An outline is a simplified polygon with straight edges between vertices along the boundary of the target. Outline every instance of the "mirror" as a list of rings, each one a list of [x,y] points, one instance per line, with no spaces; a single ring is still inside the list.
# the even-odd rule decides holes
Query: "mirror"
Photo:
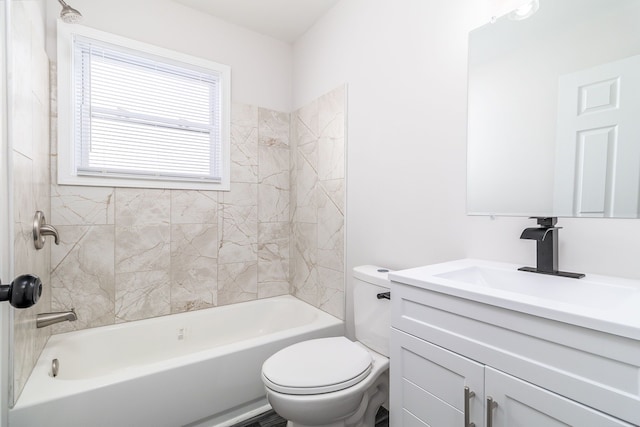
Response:
[[[473,215],[639,218],[640,214],[640,13],[640,0],[534,0],[528,6],[537,12],[525,19],[513,12],[471,32],[469,40],[468,150],[467,213]]]

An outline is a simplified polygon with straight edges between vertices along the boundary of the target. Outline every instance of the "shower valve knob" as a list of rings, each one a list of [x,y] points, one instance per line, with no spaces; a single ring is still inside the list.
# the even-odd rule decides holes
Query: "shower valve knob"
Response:
[[[33,236],[35,248],[39,250],[43,248],[45,244],[45,236],[54,236],[54,243],[58,246],[60,242],[59,237],[57,230],[52,225],[46,224],[46,219],[42,211],[36,211],[36,214],[34,215],[33,228]]]
[[[42,283],[39,276],[28,274],[18,276],[10,285],[0,285],[0,301],[8,301],[14,308],[28,308],[36,304],[42,293]]]

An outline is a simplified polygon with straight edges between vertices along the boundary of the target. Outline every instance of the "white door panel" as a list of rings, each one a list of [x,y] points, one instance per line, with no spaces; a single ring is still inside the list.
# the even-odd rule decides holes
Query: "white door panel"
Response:
[[[574,216],[617,217],[638,217],[640,184],[640,78],[640,55],[559,77],[558,117],[556,149],[555,212],[571,212]]]

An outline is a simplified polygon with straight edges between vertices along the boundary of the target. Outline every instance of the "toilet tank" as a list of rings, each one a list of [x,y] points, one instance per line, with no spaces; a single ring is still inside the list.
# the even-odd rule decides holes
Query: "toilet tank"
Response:
[[[388,278],[388,269],[376,266],[368,265],[353,268],[353,294],[355,333],[357,340],[369,348],[385,356],[389,357],[390,317],[390,299],[377,299],[378,293],[390,292],[390,282]]]

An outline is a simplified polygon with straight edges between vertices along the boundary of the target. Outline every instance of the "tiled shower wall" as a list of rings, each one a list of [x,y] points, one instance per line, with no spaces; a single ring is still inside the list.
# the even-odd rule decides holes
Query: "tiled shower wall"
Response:
[[[344,281],[345,147],[345,124],[346,92],[345,87],[339,87],[292,114],[292,164],[291,175],[292,191],[291,203],[292,207],[291,228],[292,243],[291,248],[291,272],[293,292],[297,297],[344,320]]]
[[[52,249],[52,305],[54,309],[65,310],[75,306],[79,320],[53,326],[56,332],[100,326],[289,293],[289,115],[251,106],[232,105],[232,183],[230,192],[67,186],[51,185],[52,222],[60,231],[61,245]],[[55,157],[51,165],[55,170]]]
[[[297,148],[310,148],[307,142],[299,145],[290,141],[291,115],[252,106],[236,104],[232,105],[231,142],[231,191],[227,192],[71,186],[56,185],[56,89],[52,87],[52,101],[51,222],[59,229],[61,244],[52,248],[51,259],[52,308],[57,311],[75,308],[79,320],[53,325],[54,333],[87,328],[292,293],[292,277],[296,296],[343,318],[343,238],[334,235],[343,231],[343,201],[344,161],[344,123],[334,131],[342,130],[339,166],[333,169],[319,159],[323,156],[321,132],[317,132],[317,167],[325,164],[312,189],[307,185],[302,187],[314,193],[299,198],[316,197],[314,222],[305,221],[296,226],[297,209],[291,202],[301,191],[291,191],[297,168]],[[334,96],[326,96],[315,102],[318,124],[338,115],[344,122],[344,102],[338,106],[340,111],[320,114],[321,108],[336,108]],[[290,273],[304,268],[291,268],[291,256],[314,272],[314,285],[306,279],[302,287],[294,283],[302,275]],[[341,209],[327,208],[326,186],[334,199],[339,196]],[[314,286],[317,298],[309,298],[310,286]],[[334,255],[328,254],[334,245],[340,246]],[[310,240],[308,230],[317,229]]]
[[[12,5],[12,89],[13,95],[11,108],[12,114],[13,142],[12,163],[13,172],[14,246],[14,275],[34,274],[40,277],[44,285],[44,292],[36,305],[28,309],[13,309],[13,371],[12,394],[17,399],[38,357],[51,332],[47,329],[36,329],[35,322],[37,313],[51,311],[51,295],[48,286],[50,282],[50,242],[41,250],[35,250],[32,234],[33,217],[37,209],[43,211],[48,220],[50,210],[49,187],[49,63],[44,46],[43,4],[35,1],[14,1]]]

